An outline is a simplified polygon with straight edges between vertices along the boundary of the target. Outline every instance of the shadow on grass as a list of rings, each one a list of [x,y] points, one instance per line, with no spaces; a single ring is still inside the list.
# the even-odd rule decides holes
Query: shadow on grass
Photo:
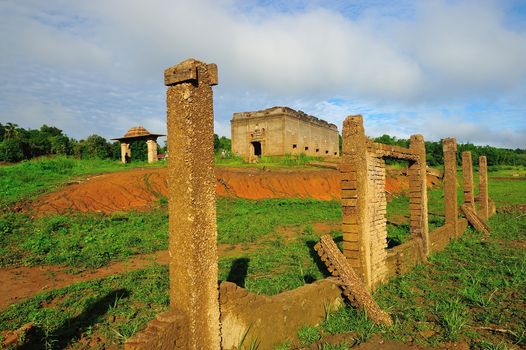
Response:
[[[119,289],[111,292],[105,296],[96,300],[87,307],[80,315],[68,319],[59,327],[55,330],[50,332],[45,329],[41,326],[36,326],[27,335],[25,344],[19,349],[29,349],[33,350],[48,349],[65,349],[71,344],[79,340],[83,333],[97,323],[101,322],[108,310],[114,305],[117,300],[124,298],[129,298],[130,292],[125,289]]]
[[[248,270],[248,266],[250,259],[248,258],[239,258],[232,261],[230,270],[228,275],[226,281],[234,283],[240,287],[245,288],[245,281],[247,276]]]
[[[314,248],[314,246],[319,242],[310,240],[305,242],[309,250],[309,253],[311,257],[316,264],[318,269],[324,276],[324,277],[328,277],[332,276]],[[311,283],[315,281],[313,277],[309,275],[304,275],[304,279],[306,283]],[[334,237],[334,242],[337,244],[342,241],[342,237],[340,236],[335,238]]]

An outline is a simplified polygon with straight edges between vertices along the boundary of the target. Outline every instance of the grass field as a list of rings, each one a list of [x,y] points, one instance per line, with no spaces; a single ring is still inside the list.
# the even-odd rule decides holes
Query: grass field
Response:
[[[392,328],[375,327],[364,314],[347,305],[336,313],[328,314],[324,322],[316,327],[302,327],[297,335],[303,345],[319,342],[322,349],[344,349],[367,340],[375,333],[381,333],[383,337],[432,346],[451,341],[467,341],[472,349],[518,349],[526,345],[526,214],[513,212],[496,214],[490,221],[492,236],[484,241],[475,231],[468,230],[464,236],[450,244],[445,251],[431,256],[429,264],[419,266],[410,273],[392,280],[375,292],[375,298],[396,320]],[[331,224],[336,227],[341,217],[339,202],[309,200],[277,199],[256,201],[218,198],[218,244],[233,247],[235,253],[220,258],[218,279],[232,281],[256,293],[272,295],[301,286],[329,275],[312,249],[320,234],[317,223]],[[82,283],[40,294],[0,312],[0,330],[13,330],[28,322],[35,322],[35,331],[29,340],[29,349],[95,348],[111,347],[122,343],[168,306],[168,267],[153,263],[148,268]],[[167,210],[160,202],[158,207],[148,213],[118,213],[111,215],[94,214],[56,215],[33,220],[23,213],[8,211],[0,212],[0,267],[12,266],[57,264],[73,267],[78,271],[103,266],[113,261],[123,260],[135,254],[153,252],[167,248]],[[0,167],[0,179],[3,206],[8,206],[54,188],[76,176],[97,172],[127,169],[115,163],[76,164],[70,160],[55,160],[52,165],[22,163],[13,167]],[[498,206],[526,204],[526,181],[490,180],[490,194]],[[443,201],[441,188],[428,191],[430,228],[443,225]],[[388,206],[388,218],[408,217],[409,201],[402,195],[394,198]],[[387,228],[391,246],[409,239],[407,224],[393,224]],[[327,336],[350,332],[349,336],[338,345],[322,345]],[[497,169],[494,173],[503,178],[521,169]],[[341,242],[341,231],[335,229],[328,231],[337,243]],[[290,349],[290,344],[284,343],[279,349]],[[504,328],[507,332],[490,330]],[[22,175],[26,181],[17,181]]]
[[[323,157],[308,156],[302,153],[298,155],[272,156],[262,156],[255,162],[250,162],[246,161],[241,157],[234,156],[227,158],[222,158],[217,155],[216,154],[215,163],[218,166],[241,167],[270,168],[281,168],[285,167],[290,168],[299,168],[306,167],[308,162],[317,161],[323,161]]]

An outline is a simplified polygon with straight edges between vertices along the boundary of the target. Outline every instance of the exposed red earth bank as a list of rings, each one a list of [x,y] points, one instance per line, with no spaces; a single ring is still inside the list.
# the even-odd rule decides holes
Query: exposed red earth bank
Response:
[[[135,210],[141,211],[148,210],[161,198],[167,195],[167,168],[147,168],[93,176],[77,183],[71,183],[54,192],[42,196],[34,202],[31,209],[36,216],[42,216],[55,213],[62,214],[70,212],[101,212],[106,213]],[[338,200],[340,196],[340,175],[338,170],[324,169],[276,170],[268,171],[256,169],[236,169],[216,168],[216,192],[218,196],[251,199],[278,198],[311,198],[321,200]],[[385,188],[388,193],[396,194],[408,189],[408,180],[398,172],[388,172]],[[436,178],[428,176],[428,185],[436,183]]]

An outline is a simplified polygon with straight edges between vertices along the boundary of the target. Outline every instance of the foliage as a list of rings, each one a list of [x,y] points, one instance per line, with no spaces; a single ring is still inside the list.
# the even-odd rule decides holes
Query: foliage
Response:
[[[461,165],[461,153],[464,151],[471,151],[473,160],[478,163],[478,157],[483,155],[487,157],[488,166],[497,165],[526,165],[526,149],[514,149],[516,150],[495,147],[487,145],[485,146],[477,146],[468,142],[468,143],[458,145],[457,160],[458,164]],[[439,166],[443,165],[443,155],[442,140],[438,141],[425,141],[426,151],[426,159],[429,166]],[[405,147],[409,147],[409,139],[400,139],[385,134],[374,139],[374,141],[380,143]]]
[[[8,123],[4,125],[0,123],[0,162],[17,162],[43,156],[56,155],[67,155],[85,159],[120,159],[120,142],[109,143],[104,137],[97,135],[90,135],[85,139],[78,141],[65,135],[62,130],[55,127],[44,125],[39,129],[25,129],[20,127],[16,124]],[[132,142],[132,153],[135,160],[145,160],[147,157],[147,147],[145,142]]]

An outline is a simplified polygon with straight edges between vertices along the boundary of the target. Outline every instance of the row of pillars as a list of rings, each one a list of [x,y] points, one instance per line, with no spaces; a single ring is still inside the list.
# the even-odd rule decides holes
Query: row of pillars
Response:
[[[458,227],[458,196],[457,189],[458,185],[457,176],[457,144],[455,138],[448,138],[443,140],[444,166],[444,188],[445,210],[445,219],[446,225],[452,225],[455,231],[455,236],[459,236]],[[463,203],[476,210],[475,203],[475,198],[473,168],[473,164],[471,152],[465,151],[461,154],[462,166],[462,177]],[[478,211],[481,218],[486,221],[489,217],[489,199],[487,169],[487,160],[486,156],[479,156],[479,195],[478,199],[479,207]]]
[[[146,142],[147,146],[148,158],[148,163],[152,163],[157,161],[157,144],[156,140],[152,139],[147,139]],[[125,142],[121,141],[121,162],[125,164],[130,162],[131,160],[131,149],[130,144]]]

